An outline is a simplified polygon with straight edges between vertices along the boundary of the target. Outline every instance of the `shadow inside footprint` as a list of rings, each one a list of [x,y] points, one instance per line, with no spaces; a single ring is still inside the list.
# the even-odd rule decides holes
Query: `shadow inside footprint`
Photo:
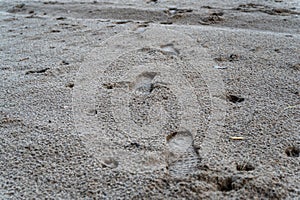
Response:
[[[160,46],[161,50],[162,53],[166,55],[172,55],[170,56],[174,55],[172,56],[178,56],[180,52],[179,51],[179,50],[174,47],[174,44],[170,43],[171,44],[162,45]]]
[[[179,132],[174,132],[167,136],[168,153],[167,157],[168,169],[170,173],[170,175],[175,176],[181,176],[190,174],[194,171],[197,170],[197,166],[199,165],[200,161],[198,154],[195,149],[193,143],[193,138],[192,134],[188,131],[177,131]]]
[[[157,74],[156,72],[143,72],[143,73],[138,76],[137,76],[136,80],[133,84],[133,88],[136,92],[144,94],[150,94],[152,92],[153,88],[153,86],[152,81]]]

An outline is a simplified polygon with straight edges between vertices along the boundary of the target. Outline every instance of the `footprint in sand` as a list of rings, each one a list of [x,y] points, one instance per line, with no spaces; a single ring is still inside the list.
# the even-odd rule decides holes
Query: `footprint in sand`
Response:
[[[132,84],[133,86],[132,90],[133,94],[131,99],[129,105],[131,116],[131,120],[141,127],[145,125],[153,124],[153,120],[161,120],[162,115],[163,115],[162,111],[167,112],[165,118],[167,121],[162,129],[166,130],[177,127],[178,121],[178,116],[177,111],[179,107],[176,96],[172,92],[166,83],[153,81],[156,76],[160,77],[159,73],[153,72],[144,72],[137,76],[136,81]],[[156,114],[161,116],[155,116],[155,112]],[[151,115],[152,112],[154,115]]]
[[[223,120],[225,113],[220,96],[224,91],[221,79],[215,70],[209,67],[215,64],[211,57],[193,39],[186,35],[160,26],[150,26],[143,32],[130,31],[114,36],[92,51],[86,58],[87,62],[82,65],[75,83],[73,94],[73,108],[77,131],[87,149],[99,160],[100,164],[112,159],[114,164],[110,169],[144,173],[164,170],[168,167],[170,175],[179,176],[194,173],[201,158],[208,158],[220,133],[220,128],[217,124]],[[95,110],[95,115],[88,114],[89,110]],[[190,131],[177,131],[186,129]]]
[[[174,132],[169,135],[166,137],[168,148],[168,153],[166,161],[167,161],[168,165],[168,169],[170,173],[170,175],[175,176],[182,176],[190,174],[196,171],[200,163],[200,159],[198,154],[194,146],[194,142],[192,134],[188,131],[177,131],[179,132]]]
[[[136,78],[136,80],[133,84],[133,89],[137,92],[139,92],[143,94],[150,94],[153,89],[153,85],[152,81],[157,74],[156,72],[145,72],[141,74]]]

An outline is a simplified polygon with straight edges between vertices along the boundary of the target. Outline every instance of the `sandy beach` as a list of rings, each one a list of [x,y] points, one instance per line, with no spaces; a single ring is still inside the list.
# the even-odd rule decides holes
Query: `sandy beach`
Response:
[[[32,1],[0,0],[0,77],[0,199],[298,199],[300,195],[300,136],[299,132],[300,122],[300,2],[296,0],[259,0],[200,1],[136,0],[74,1],[68,0],[46,1],[38,0]]]

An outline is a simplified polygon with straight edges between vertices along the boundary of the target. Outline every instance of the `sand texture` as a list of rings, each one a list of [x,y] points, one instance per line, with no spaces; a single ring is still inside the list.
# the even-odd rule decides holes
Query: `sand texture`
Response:
[[[300,195],[300,97],[300,2],[296,0],[236,1],[203,1],[131,0],[81,1],[62,0],[54,1],[22,1],[0,0],[0,72],[1,76],[0,95],[0,199],[232,199],[298,199]]]

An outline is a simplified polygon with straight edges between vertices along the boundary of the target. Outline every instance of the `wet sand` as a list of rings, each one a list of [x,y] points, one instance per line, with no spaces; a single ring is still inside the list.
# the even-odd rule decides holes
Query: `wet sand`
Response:
[[[300,115],[299,80],[300,50],[299,20],[300,2],[283,0],[269,1],[149,1],[42,1],[5,1],[0,1],[0,20],[1,32],[0,55],[1,59],[0,116],[1,143],[0,164],[0,199],[52,198],[57,199],[178,199],[297,199],[300,194],[299,139]]]

